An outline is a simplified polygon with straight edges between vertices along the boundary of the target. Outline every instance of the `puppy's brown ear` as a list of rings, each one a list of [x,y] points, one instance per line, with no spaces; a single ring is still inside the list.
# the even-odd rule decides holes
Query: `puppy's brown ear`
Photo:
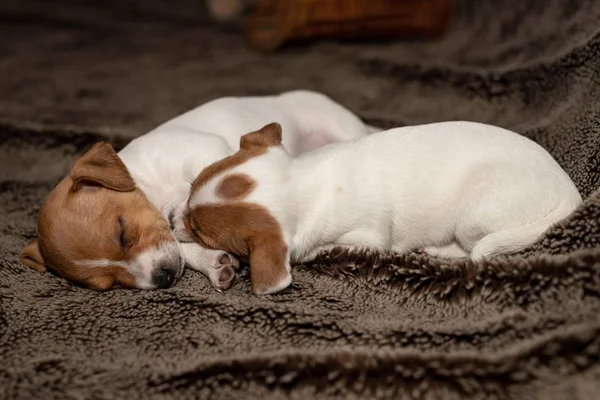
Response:
[[[287,247],[281,239],[274,237],[253,238],[250,243],[250,273],[253,293],[258,294],[268,294],[277,292],[284,289],[289,286],[292,280],[291,275],[288,269],[289,261],[287,258]]]
[[[26,245],[23,249],[20,254],[20,259],[21,263],[40,272],[46,272],[47,268],[46,269],[45,263],[40,251],[38,239],[34,239]]]
[[[70,176],[73,181],[72,191],[76,191],[80,189],[84,186],[101,186],[113,190],[121,192],[127,192],[135,190],[135,184],[126,166],[118,156],[110,144],[106,142],[100,142],[96,144],[86,153],[77,160],[71,170]]]
[[[241,137],[240,142],[240,149],[263,148],[280,145],[282,141],[282,129],[280,124],[274,122],[265,126],[257,131],[249,133]]]

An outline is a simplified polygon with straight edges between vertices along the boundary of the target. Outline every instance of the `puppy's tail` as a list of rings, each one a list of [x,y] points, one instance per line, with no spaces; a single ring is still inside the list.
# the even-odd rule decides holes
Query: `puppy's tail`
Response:
[[[534,222],[527,225],[495,232],[483,237],[473,248],[471,252],[471,258],[474,260],[486,259],[497,255],[513,253],[524,249],[528,246],[536,242],[551,226],[570,215],[577,207],[581,202],[578,192],[572,199],[564,200],[559,206],[546,216]]]

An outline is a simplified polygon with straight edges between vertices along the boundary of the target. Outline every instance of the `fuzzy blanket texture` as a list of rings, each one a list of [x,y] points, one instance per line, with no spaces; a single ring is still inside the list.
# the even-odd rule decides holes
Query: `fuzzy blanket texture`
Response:
[[[75,0],[0,2],[0,399],[210,398],[215,399],[591,399],[600,399],[600,98],[600,4],[595,1],[460,1],[449,33],[436,42],[337,43],[326,42],[290,47],[277,54],[263,55],[250,51],[239,34],[210,26],[197,0],[174,0],[80,2]],[[371,123],[387,127],[447,120],[470,120],[495,124],[521,133],[544,145],[570,175],[586,200],[574,214],[521,254],[480,263],[444,261],[416,253],[405,255],[333,252],[294,270],[294,286],[278,295],[252,296],[246,274],[227,293],[217,293],[202,275],[189,270],[172,289],[155,291],[119,290],[101,293],[73,286],[59,277],[30,270],[18,262],[19,250],[35,235],[37,213],[44,198],[79,155],[99,140],[109,140],[118,147],[163,121],[208,100],[225,95],[270,94],[297,88],[317,89],[331,96]]]

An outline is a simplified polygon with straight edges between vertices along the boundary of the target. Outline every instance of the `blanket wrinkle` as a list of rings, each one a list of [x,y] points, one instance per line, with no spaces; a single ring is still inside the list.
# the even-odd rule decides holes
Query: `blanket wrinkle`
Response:
[[[324,42],[291,47],[271,56],[250,51],[240,36],[211,25],[194,0],[146,1],[136,6],[113,0],[101,2],[10,0],[0,3],[0,75],[0,111],[0,399],[192,399],[552,399],[594,400],[600,397],[600,33],[600,5],[596,0],[562,1],[458,0],[451,28],[443,38],[433,42],[399,41],[380,43]],[[297,88],[320,90],[346,106],[370,124],[386,128],[447,120],[468,120],[495,124],[522,133],[547,149],[571,177],[585,200],[578,209],[522,252],[481,262],[436,259],[419,252],[396,254],[335,249],[293,269],[294,285],[279,294],[252,296],[247,267],[230,291],[218,294],[200,273],[188,269],[175,287],[157,291],[123,290],[96,292],[78,287],[52,274],[41,274],[18,263],[19,251],[36,235],[37,215],[44,198],[67,172],[75,159],[99,140],[108,140],[118,151],[131,139],[170,118],[213,98],[231,95],[269,94]]]

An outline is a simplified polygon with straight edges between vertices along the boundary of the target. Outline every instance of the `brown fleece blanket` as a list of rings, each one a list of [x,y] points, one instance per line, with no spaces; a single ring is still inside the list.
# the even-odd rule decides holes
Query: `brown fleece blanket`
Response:
[[[99,2],[23,0],[0,3],[0,303],[0,399],[162,398],[261,399],[271,398],[376,399],[409,398],[444,399],[599,399],[600,391],[600,4],[592,0],[575,2],[486,0],[459,2],[451,30],[438,42],[324,43],[288,48],[278,54],[265,56],[249,51],[239,35],[210,26],[194,0],[132,2],[112,0]],[[295,88],[322,90],[373,124],[392,126],[461,119],[491,123],[520,132],[548,149],[573,179],[586,201],[576,212],[521,255],[480,263],[440,261],[417,253],[405,255],[331,253],[294,270],[294,287],[274,296],[252,296],[247,274],[227,293],[216,293],[202,275],[189,270],[174,288],[158,291],[121,290],[99,293],[74,286],[59,277],[30,270],[18,262],[18,251],[35,235],[37,213],[45,195],[66,172],[76,156],[102,138],[119,145],[163,121],[209,99],[226,95],[269,94]]]

